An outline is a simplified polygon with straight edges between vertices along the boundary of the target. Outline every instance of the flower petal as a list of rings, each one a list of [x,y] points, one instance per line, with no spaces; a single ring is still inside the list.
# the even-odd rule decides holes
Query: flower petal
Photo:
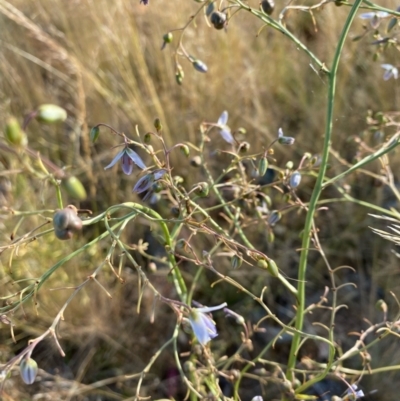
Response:
[[[282,128],[279,128],[278,131],[278,137],[283,137],[284,135]]]
[[[147,174],[140,178],[137,182],[133,189],[133,192],[135,192],[139,194],[147,190],[153,185],[154,181],[154,176],[151,172],[151,174]]]
[[[220,131],[220,133],[223,138],[227,143],[232,144],[234,143],[234,139],[230,131],[226,127]]]
[[[376,15],[376,13],[374,12],[366,12],[368,13],[363,13],[359,15],[360,20],[361,19],[364,19],[365,20],[374,18]]]
[[[129,175],[132,173],[133,169],[133,162],[129,156],[125,151],[124,154],[122,158],[122,168],[123,172],[127,175]]]
[[[162,169],[154,171],[154,173],[153,173],[155,181],[156,181],[160,179],[164,176],[167,171],[166,169]]]
[[[114,166],[123,156],[125,152],[125,149],[123,149],[116,155],[109,165],[108,165],[103,169],[105,170],[110,168]]]
[[[228,120],[228,113],[227,111],[223,111],[218,120],[217,124],[221,126],[223,126],[227,124]]]
[[[138,154],[131,149],[127,147],[125,150],[126,153],[133,162],[134,163],[140,168],[142,169],[146,169],[146,166]]]
[[[189,320],[194,334],[200,344],[205,345],[212,339],[209,332],[209,328],[208,324],[204,321],[202,313],[195,309],[192,309],[192,310],[189,316]]]
[[[203,313],[208,313],[214,311],[219,310],[227,306],[227,303],[225,302],[221,304],[216,306],[210,307],[206,307],[196,308],[197,311]]]

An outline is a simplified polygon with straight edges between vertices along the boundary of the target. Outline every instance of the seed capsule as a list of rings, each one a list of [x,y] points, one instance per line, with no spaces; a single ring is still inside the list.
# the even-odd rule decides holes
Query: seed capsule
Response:
[[[262,157],[259,162],[258,167],[258,171],[260,176],[263,177],[265,175],[268,168],[268,159],[266,157]]]
[[[83,185],[79,179],[73,176],[72,176],[62,181],[62,185],[64,189],[65,189],[69,196],[80,201],[82,201],[86,199],[87,198],[87,194],[85,189]]]
[[[70,205],[65,208],[61,210],[57,211],[53,217],[53,224],[55,232],[56,237],[61,240],[67,240],[72,238],[73,234],[79,232],[82,228],[82,221],[77,215],[77,210],[74,205]]]
[[[213,25],[215,29],[220,30],[224,28],[226,24],[227,19],[227,15],[225,13],[218,11],[216,11],[212,13],[210,19],[211,24]]]
[[[95,143],[99,136],[100,132],[100,130],[98,126],[96,126],[92,128],[90,132],[90,139],[92,143]]]
[[[38,108],[36,118],[38,121],[51,124],[54,123],[65,121],[67,117],[67,113],[66,110],[59,106],[51,104],[43,104]]]
[[[27,136],[23,131],[18,122],[14,117],[10,117],[7,121],[5,129],[5,137],[10,144],[16,147],[22,147],[26,146],[28,142],[27,137]]]
[[[264,12],[269,15],[271,15],[274,10],[275,4],[273,0],[263,0],[261,3],[261,7]]]

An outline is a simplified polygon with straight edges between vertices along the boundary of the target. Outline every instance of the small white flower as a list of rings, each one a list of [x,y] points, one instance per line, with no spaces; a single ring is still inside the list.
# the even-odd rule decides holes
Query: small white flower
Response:
[[[383,78],[386,81],[393,77],[394,79],[398,79],[398,74],[399,76],[398,70],[397,68],[390,64],[382,64],[381,66],[385,71]]]
[[[234,143],[234,139],[231,133],[230,128],[226,125],[228,121],[228,113],[227,111],[223,111],[219,118],[217,122],[217,124],[220,129],[220,133],[224,140],[229,143],[232,144]]]
[[[228,304],[224,303],[217,306],[212,307],[192,308],[189,314],[189,321],[191,325],[194,334],[200,344],[205,345],[212,339],[218,336],[215,323],[207,313],[220,309],[224,308]]]

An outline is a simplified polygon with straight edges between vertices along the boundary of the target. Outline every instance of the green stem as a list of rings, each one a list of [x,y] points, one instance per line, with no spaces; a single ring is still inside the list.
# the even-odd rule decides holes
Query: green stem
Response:
[[[301,340],[301,336],[300,331],[303,329],[305,305],[305,293],[306,277],[308,253],[310,245],[312,227],[314,215],[323,186],[324,177],[326,173],[329,155],[332,131],[335,94],[337,74],[340,58],[348,32],[362,1],[363,0],[356,0],[348,16],[342,31],[334,56],[331,70],[329,74],[329,80],[328,99],[326,124],[321,166],[311,198],[307,213],[304,229],[299,266],[298,281],[298,297],[299,303],[297,307],[295,328],[297,329],[294,334],[291,346],[286,375],[291,382],[294,379],[293,370],[296,364],[297,354]],[[332,351],[330,350],[329,360],[332,361],[334,356]],[[327,370],[322,374],[326,375]]]

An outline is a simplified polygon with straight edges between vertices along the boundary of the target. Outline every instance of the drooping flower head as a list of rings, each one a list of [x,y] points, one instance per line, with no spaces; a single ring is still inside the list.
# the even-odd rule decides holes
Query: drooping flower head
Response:
[[[134,164],[138,166],[141,169],[147,169],[144,163],[137,153],[135,152],[126,145],[125,145],[123,149],[116,155],[109,165],[107,165],[104,169],[108,169],[112,167],[121,159],[122,165],[122,169],[125,174],[128,175],[132,174]]]
[[[398,79],[399,73],[397,68],[390,64],[382,64],[381,66],[385,71],[383,78],[385,81],[388,80],[393,77],[394,79]]]
[[[228,113],[227,111],[223,111],[219,118],[217,122],[217,126],[219,127],[220,131],[220,133],[223,139],[230,144],[234,144],[235,141],[231,133],[230,129],[227,125],[228,119]]]
[[[228,304],[224,303],[217,306],[212,307],[192,308],[189,314],[189,320],[194,334],[196,338],[201,345],[206,345],[209,341],[217,336],[216,324],[208,314],[210,312],[220,309],[224,308]]]

